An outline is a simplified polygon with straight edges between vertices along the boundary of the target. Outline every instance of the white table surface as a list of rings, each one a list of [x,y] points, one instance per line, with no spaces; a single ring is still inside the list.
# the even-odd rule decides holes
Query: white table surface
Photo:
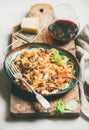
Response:
[[[23,130],[27,129],[31,130],[31,129],[35,130],[39,129],[37,130],[62,130],[66,129],[71,130],[89,130],[89,120],[87,120],[82,116],[79,117],[75,119],[44,119],[26,120],[13,120],[10,118],[9,111],[9,105],[10,87],[10,81],[4,72],[3,67],[3,63],[5,56],[0,54],[0,130]],[[89,0],[0,0],[0,53],[9,43],[10,45],[10,35],[12,31],[13,26],[14,26],[19,23],[22,19],[27,13],[31,6],[32,5],[36,3],[48,3],[53,5],[59,3],[68,3],[72,5],[76,11],[78,15],[80,21],[81,29],[88,23],[89,19]]]

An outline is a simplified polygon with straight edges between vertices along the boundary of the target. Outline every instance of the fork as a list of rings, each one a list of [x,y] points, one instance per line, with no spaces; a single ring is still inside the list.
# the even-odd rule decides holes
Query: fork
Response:
[[[13,61],[9,66],[8,62],[6,65],[8,68],[10,72],[14,78],[19,79],[25,83],[33,92],[35,95],[38,102],[46,109],[48,109],[50,107],[50,103],[46,100],[48,99],[45,99],[42,95],[38,93],[34,90],[33,86],[30,85],[23,77],[21,73],[18,69],[14,64]]]

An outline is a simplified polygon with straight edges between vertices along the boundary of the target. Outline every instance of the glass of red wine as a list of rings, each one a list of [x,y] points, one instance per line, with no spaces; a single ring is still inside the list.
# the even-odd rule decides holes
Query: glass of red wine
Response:
[[[68,43],[72,40],[75,39],[78,34],[79,30],[79,21],[75,11],[71,5],[67,4],[58,4],[60,5],[56,5],[53,9],[55,15],[55,19],[48,27],[49,34],[50,34],[52,38],[60,42],[57,43]]]

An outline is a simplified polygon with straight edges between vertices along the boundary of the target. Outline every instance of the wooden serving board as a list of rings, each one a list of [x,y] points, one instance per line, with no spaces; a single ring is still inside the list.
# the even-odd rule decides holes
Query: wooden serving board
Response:
[[[73,100],[79,100],[79,94],[78,83],[75,87],[65,94],[60,96],[52,97],[48,98],[49,102],[50,102],[51,106],[48,110],[45,110],[35,99],[34,101],[32,96],[28,93],[21,92],[14,87],[16,86],[12,84],[11,90],[10,103],[10,111],[12,115],[25,118],[29,118],[33,117],[37,118],[38,117],[75,117],[79,116],[80,112],[80,104],[79,106],[76,110],[70,111],[65,111],[65,113],[61,115],[62,114],[58,114],[55,110],[55,104],[60,100],[64,102],[65,103],[67,103]],[[44,27],[46,28],[44,32],[37,37],[34,41],[35,42],[39,42],[44,43],[42,42],[49,43],[55,44],[53,43],[55,43],[50,37],[47,31],[46,25],[49,25],[55,18],[55,14],[51,13],[53,9],[51,6],[52,5],[44,4],[37,4],[33,6],[32,6],[29,12],[28,13],[27,17],[30,17],[35,16],[39,17],[40,21],[40,28],[42,29]],[[16,47],[26,43],[25,41],[19,38],[15,37],[15,35],[20,29],[20,25],[18,25],[13,28],[12,38],[12,42],[17,42],[11,46],[13,47],[11,48],[16,48]],[[65,49],[70,51],[71,53],[75,55],[75,45],[74,41],[73,41],[68,44],[60,46],[61,47]],[[28,35],[28,37],[32,37],[30,36]]]

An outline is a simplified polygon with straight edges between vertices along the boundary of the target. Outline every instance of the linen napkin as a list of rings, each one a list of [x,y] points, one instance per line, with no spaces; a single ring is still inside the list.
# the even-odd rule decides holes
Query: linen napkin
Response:
[[[76,47],[77,57],[79,61],[81,72],[79,83],[80,92],[81,98],[81,111],[88,119],[89,117],[89,24],[87,24],[80,33],[76,40],[75,39],[76,45]]]

